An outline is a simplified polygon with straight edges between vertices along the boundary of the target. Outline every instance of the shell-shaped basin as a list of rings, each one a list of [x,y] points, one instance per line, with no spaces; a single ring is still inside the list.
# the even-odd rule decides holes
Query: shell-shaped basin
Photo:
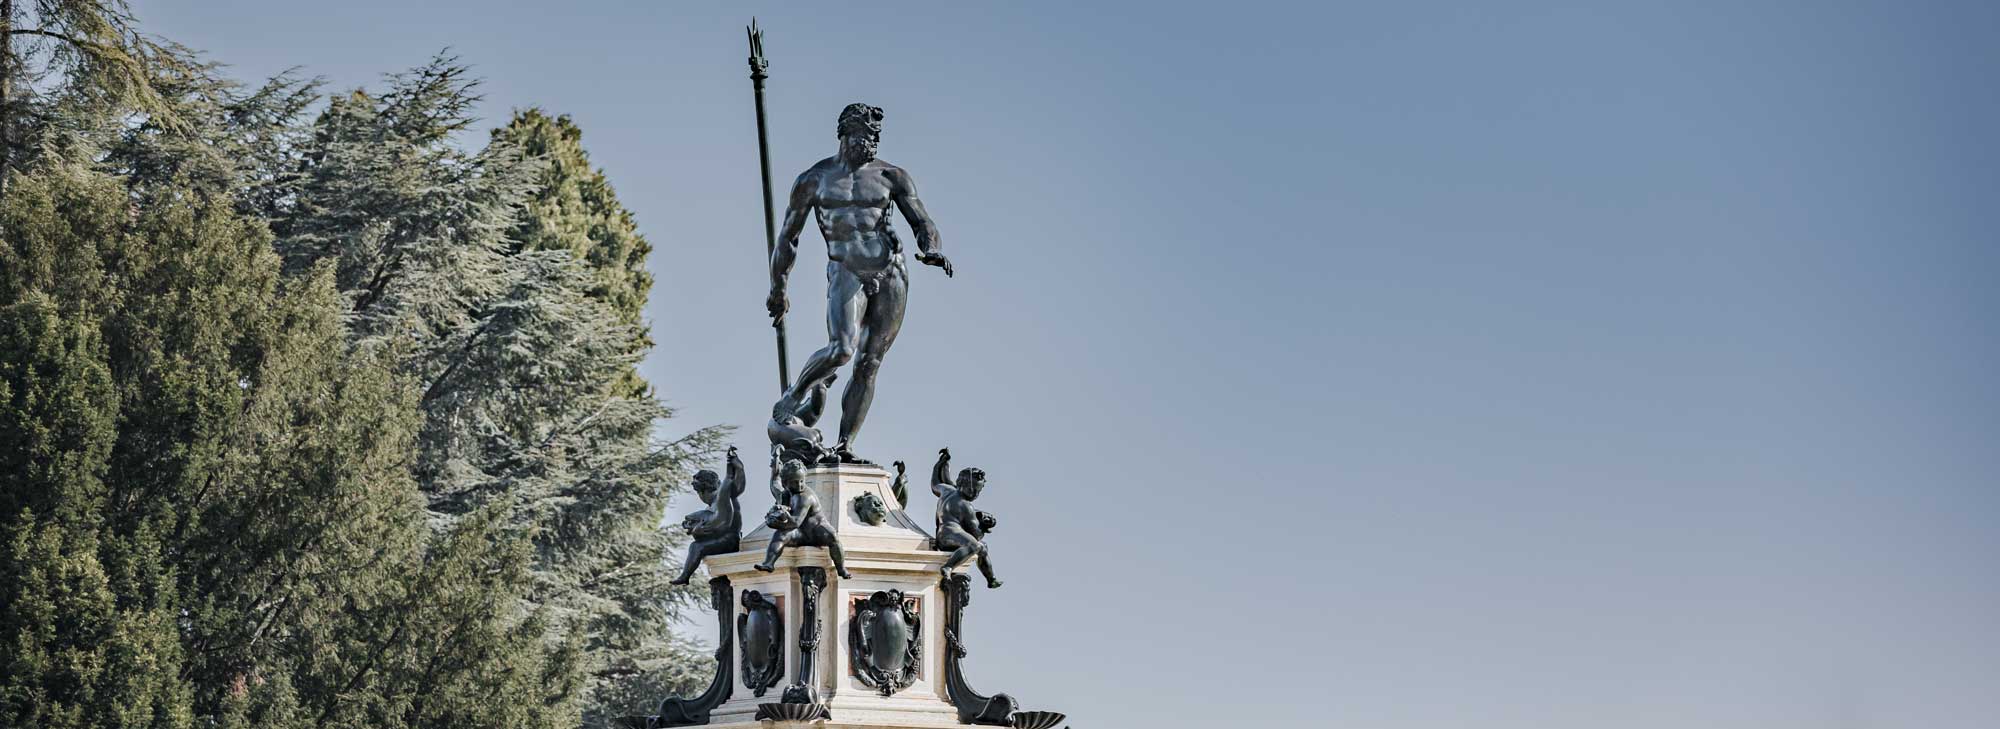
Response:
[[[1010,715],[1012,726],[1016,729],[1050,729],[1063,722],[1066,717],[1064,713],[1045,711],[1017,711]]]

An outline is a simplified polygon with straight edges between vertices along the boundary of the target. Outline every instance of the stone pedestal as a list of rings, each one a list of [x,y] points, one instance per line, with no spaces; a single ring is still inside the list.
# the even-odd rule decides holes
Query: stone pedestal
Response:
[[[946,652],[944,600],[939,571],[947,554],[930,550],[930,534],[900,508],[891,490],[891,474],[877,466],[847,464],[810,470],[804,480],[817,497],[842,545],[851,579],[836,575],[827,548],[788,548],[772,572],[757,571],[773,532],[762,524],[743,536],[741,552],[707,558],[705,564],[712,577],[728,577],[738,596],[751,589],[777,599],[785,628],[785,667],[782,679],[760,697],[744,681],[739,649],[732,698],[712,711],[710,727],[764,726],[757,718],[760,704],[775,703],[800,679],[801,640],[810,635],[805,629],[807,591],[802,569],[818,568],[826,581],[812,609],[818,640],[812,656],[811,684],[832,717],[811,725],[830,727],[958,727],[957,713],[945,695],[943,659]],[[915,675],[908,684],[885,695],[879,687],[869,687],[853,663],[856,612],[876,593],[894,591],[913,604],[918,624],[911,635],[919,644]],[[871,493],[890,509],[880,525],[866,524],[856,509],[855,499]],[[739,615],[746,611],[739,598],[735,607]],[[777,727],[804,723],[773,721]]]
[[[702,725],[727,728],[816,726],[831,729],[947,728],[980,725],[1048,729],[1064,718],[1054,712],[1023,712],[1006,694],[982,695],[969,686],[961,669],[964,610],[973,589],[962,564],[948,581],[939,572],[949,554],[933,550],[927,522],[905,513],[893,493],[890,473],[876,466],[843,464],[809,469],[803,479],[841,545],[850,578],[839,577],[826,547],[788,547],[769,572],[758,569],[774,534],[752,510],[744,512],[758,527],[741,537],[740,551],[706,558],[721,632],[716,656],[723,666],[700,696],[669,698],[654,717],[629,717],[625,724],[639,729]],[[856,500],[888,506],[879,523],[869,524]]]

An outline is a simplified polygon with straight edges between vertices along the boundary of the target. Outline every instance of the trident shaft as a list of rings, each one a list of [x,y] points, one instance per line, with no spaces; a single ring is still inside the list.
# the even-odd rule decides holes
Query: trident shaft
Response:
[[[764,99],[764,85],[768,63],[763,57],[762,34],[753,16],[753,22],[746,28],[750,49],[748,61],[754,94],[762,184],[767,269],[775,247],[775,218]],[[775,329],[781,391],[789,391],[789,370],[784,317],[780,315],[772,320]]]

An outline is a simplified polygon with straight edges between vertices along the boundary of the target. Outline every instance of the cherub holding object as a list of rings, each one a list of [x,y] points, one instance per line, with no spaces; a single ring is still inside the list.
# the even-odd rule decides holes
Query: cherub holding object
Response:
[[[694,476],[693,489],[702,501],[714,508],[695,511],[684,518],[681,526],[693,536],[693,542],[689,545],[682,572],[670,584],[685,585],[704,557],[735,552],[739,549],[741,520],[738,500],[745,488],[745,470],[735,447],[729,447],[727,455],[727,497],[721,496],[717,476],[712,470],[703,469]]]
[[[771,487],[775,503],[766,518],[766,524],[774,530],[763,562],[754,566],[765,572],[774,571],[776,562],[786,547],[823,547],[827,549],[838,575],[843,578],[852,578],[844,565],[844,554],[836,536],[828,525],[818,498],[804,483],[804,462],[790,457],[779,466],[779,456],[775,451],[772,460],[773,472]]]
[[[998,588],[1004,583],[995,577],[984,539],[997,524],[992,514],[974,509],[972,504],[984,488],[986,474],[979,468],[966,468],[960,471],[955,481],[950,477],[948,448],[943,448],[933,469],[932,490],[937,499],[935,547],[937,551],[952,551],[951,555],[940,569],[942,577],[948,580],[957,566],[976,556],[978,568],[986,579],[990,589]]]

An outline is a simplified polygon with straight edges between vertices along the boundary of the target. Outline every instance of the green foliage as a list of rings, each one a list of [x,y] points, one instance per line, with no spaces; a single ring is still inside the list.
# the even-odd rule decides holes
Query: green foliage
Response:
[[[582,132],[567,116],[551,117],[536,108],[515,113],[509,124],[493,132],[494,141],[510,144],[545,162],[533,194],[525,201],[509,237],[516,245],[534,250],[569,251],[573,258],[587,263],[595,279],[589,290],[592,297],[609,305],[619,317],[619,322],[634,331],[633,350],[642,350],[653,345],[640,322],[653,279],[644,265],[652,247],[638,231],[632,215],[619,203],[606,175],[592,168],[581,142]],[[644,393],[646,386],[633,369],[621,377],[619,387],[636,396]]]
[[[0,432],[8,446],[0,451],[0,468],[10,475],[10,487],[0,495],[0,514],[11,516],[25,512],[33,519],[90,526],[104,495],[103,474],[112,439],[117,400],[102,360],[102,346],[93,327],[64,317],[46,296],[35,293],[0,310],[0,394],[6,408],[0,411]]]
[[[116,238],[123,225],[122,190],[114,181],[70,165],[52,164],[41,174],[19,182],[9,190],[0,213],[0,267],[0,301],[19,302],[38,290],[52,303],[74,313],[102,306],[104,275],[100,265],[100,246]]]
[[[0,260],[13,275],[0,288],[0,466],[11,476],[0,498],[0,640],[8,657],[0,677],[0,726],[66,727],[142,725],[184,728],[192,723],[187,686],[176,679],[183,650],[174,629],[172,585],[151,532],[101,538],[104,506],[118,496],[117,484],[106,479],[114,453],[120,404],[93,298],[100,291],[89,265],[97,252],[90,238],[122,203],[114,191],[71,170],[50,170],[47,177],[33,179],[0,215],[15,234],[0,251]],[[63,220],[36,219],[32,212],[70,212]]]
[[[176,679],[182,649],[173,629],[172,614],[159,605],[121,606],[117,589],[121,575],[113,574],[100,559],[103,546],[91,531],[57,521],[39,523],[31,510],[15,514],[5,528],[4,561],[0,576],[6,580],[4,607],[0,609],[0,630],[9,658],[4,676],[0,676],[0,724],[51,728],[116,726],[187,727],[192,725],[187,685]]]
[[[525,112],[476,152],[456,147],[478,97],[464,67],[445,57],[391,80],[378,96],[359,91],[320,101],[317,82],[285,76],[248,91],[186,55],[143,64],[146,97],[71,67],[75,91],[12,103],[27,121],[9,152],[16,169],[0,202],[0,470],[0,654],[0,726],[416,727],[478,725],[570,727],[648,708],[665,688],[691,686],[704,659],[670,629],[692,592],[667,586],[667,553],[682,543],[656,523],[673,490],[724,435],[716,428],[661,442],[654,426],[671,414],[634,373],[644,349],[645,242],[583,153],[570,122]]]
[[[140,32],[127,4],[119,0],[16,0],[7,4],[17,14],[5,20],[10,33],[8,82],[15,92],[34,91],[34,83],[52,75],[62,77],[54,87],[68,96],[87,98],[102,110],[129,110],[173,118],[172,104],[159,93],[154,82],[186,56],[183,49],[151,39]]]
[[[529,539],[534,551],[526,602],[543,611],[546,644],[554,651],[581,634],[581,665],[590,677],[587,711],[591,719],[637,710],[625,687],[700,658],[674,639],[668,626],[694,593],[667,585],[670,567],[660,559],[682,538],[657,527],[673,485],[685,481],[691,459],[712,452],[723,434],[712,428],[668,444],[653,440],[653,423],[672,414],[632,374],[646,342],[637,317],[644,293],[611,294],[607,279],[624,287],[644,283],[643,244],[601,180],[580,183],[569,178],[585,162],[572,134],[567,148],[531,133],[536,115],[524,115],[475,154],[451,146],[452,134],[467,127],[477,86],[452,59],[444,58],[396,78],[380,97],[358,92],[334,100],[299,150],[301,175],[290,204],[273,215],[278,244],[292,269],[329,261],[351,307],[355,345],[388,353],[421,388],[422,425],[414,468],[437,530],[449,528],[470,513],[504,502],[506,528]],[[587,260],[600,247],[580,231],[616,230],[605,244],[624,247],[605,269]],[[593,189],[573,207],[550,184]],[[543,214],[610,220],[616,225],[540,219]],[[535,244],[516,236],[538,230]]]

